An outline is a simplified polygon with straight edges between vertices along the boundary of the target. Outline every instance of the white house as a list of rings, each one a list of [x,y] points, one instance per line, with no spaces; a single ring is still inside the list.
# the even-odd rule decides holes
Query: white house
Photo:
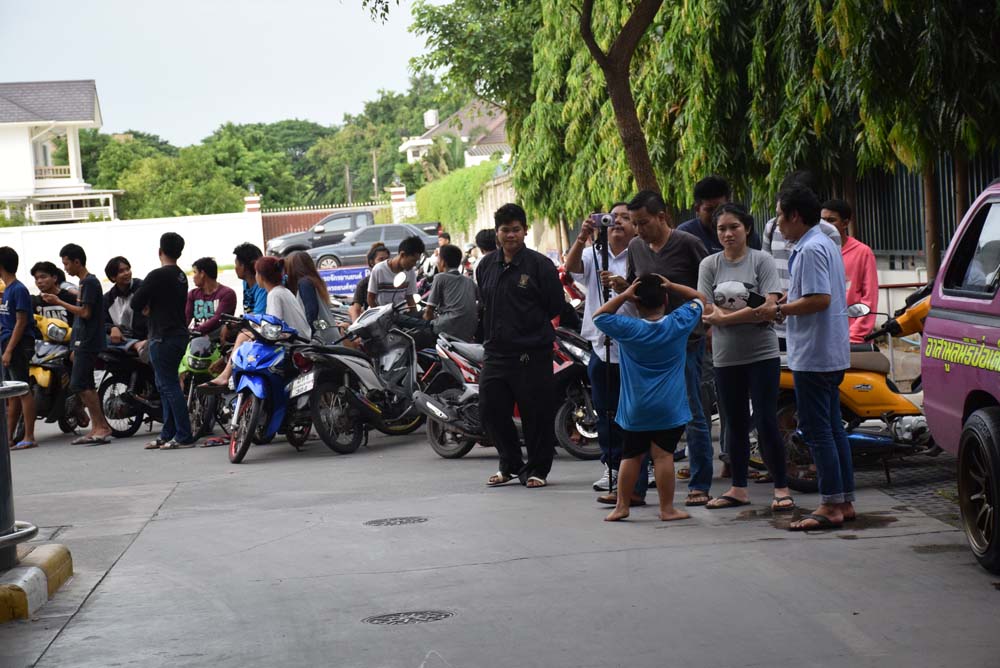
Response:
[[[84,181],[81,167],[79,133],[80,128],[100,128],[102,121],[95,82],[91,80],[39,82],[0,83],[0,212],[10,218],[13,211],[22,211],[29,224],[40,224],[114,219],[114,196],[122,191],[93,189]],[[54,165],[54,141],[58,137],[65,137],[68,153],[68,165]]]
[[[406,155],[408,164],[417,163],[427,154],[437,137],[458,136],[465,145],[464,166],[468,167],[477,165],[488,160],[494,155],[499,154],[504,162],[508,161],[511,155],[511,149],[507,141],[505,128],[506,122],[506,114],[502,109],[490,103],[480,100],[474,100],[442,122],[438,122],[437,110],[429,110],[424,115],[424,123],[427,131],[418,137],[409,137],[400,145],[398,150]]]

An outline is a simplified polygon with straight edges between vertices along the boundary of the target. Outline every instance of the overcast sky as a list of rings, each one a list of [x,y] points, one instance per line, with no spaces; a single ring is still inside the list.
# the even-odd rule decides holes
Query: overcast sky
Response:
[[[403,91],[408,87],[409,59],[422,51],[423,41],[407,32],[410,21],[409,0],[403,0],[385,25],[371,21],[358,0],[239,0],[0,0],[0,82],[72,79],[96,79],[105,133],[133,129],[155,133],[178,145],[197,143],[224,122],[266,122],[298,117],[327,125],[341,122],[344,113],[358,113],[379,89]]]

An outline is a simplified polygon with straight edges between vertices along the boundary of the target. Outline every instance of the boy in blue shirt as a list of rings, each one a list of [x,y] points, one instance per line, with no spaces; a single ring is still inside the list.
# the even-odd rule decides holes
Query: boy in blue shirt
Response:
[[[29,363],[34,353],[34,341],[41,337],[35,324],[32,299],[26,287],[16,277],[20,257],[14,249],[5,246],[0,248],[0,279],[5,285],[0,310],[0,345],[3,349],[2,364],[7,379],[27,383],[29,379]],[[29,392],[8,402],[8,436],[12,442],[18,420],[23,414],[24,422],[24,439],[10,447],[13,451],[36,447],[34,429],[36,412],[33,394]]]
[[[659,499],[660,519],[664,521],[686,519],[690,515],[673,507],[674,485],[673,453],[691,416],[686,397],[685,366],[687,337],[702,317],[703,298],[695,289],[672,282],[658,274],[647,274],[637,279],[622,293],[615,296],[594,313],[594,325],[618,343],[620,352],[621,391],[616,421],[624,430],[622,459],[619,474],[619,490],[632,490],[638,477],[642,460],[647,453],[652,455]],[[631,501],[628,494],[619,491],[615,509],[604,519],[614,521],[628,518]],[[668,290],[688,301],[669,314],[665,314]],[[640,318],[614,315],[622,305],[630,301],[634,303]]]

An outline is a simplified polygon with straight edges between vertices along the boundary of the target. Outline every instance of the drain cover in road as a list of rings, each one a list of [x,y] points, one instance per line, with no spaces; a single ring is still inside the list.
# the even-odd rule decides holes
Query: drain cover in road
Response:
[[[420,611],[415,611],[392,613],[374,616],[362,620],[363,623],[379,625],[404,625],[424,623],[439,621],[452,617],[455,613],[449,611],[439,610],[424,610]]]
[[[395,517],[378,519],[364,522],[364,526],[374,526],[378,527],[387,526],[397,526],[423,523],[428,521],[428,517],[416,516],[411,516],[409,517]]]

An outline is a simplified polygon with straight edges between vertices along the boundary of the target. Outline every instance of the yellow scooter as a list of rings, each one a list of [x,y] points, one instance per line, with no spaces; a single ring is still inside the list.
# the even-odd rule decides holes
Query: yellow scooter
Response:
[[[841,411],[854,459],[879,457],[882,461],[889,480],[887,461],[890,457],[920,454],[935,456],[942,451],[934,442],[921,407],[922,397],[919,377],[914,383],[910,393],[902,393],[889,377],[890,365],[885,355],[878,351],[851,352],[851,365],[839,387]],[[777,418],[785,445],[788,481],[791,488],[801,492],[815,492],[818,485],[812,455],[799,430],[792,371],[783,365],[781,371]],[[866,337],[866,342],[885,335],[902,336],[923,332],[923,323],[930,308],[929,285],[912,294],[891,319]],[[849,317],[862,317],[872,312],[864,304],[854,304],[847,309]],[[751,466],[761,470],[766,468],[756,448],[751,455]]]
[[[49,423],[56,422],[63,433],[74,433],[77,428],[87,426],[89,420],[78,397],[70,394],[69,387],[71,366],[70,353],[71,327],[62,320],[35,314],[34,319],[43,337],[35,342],[35,352],[29,364],[29,383],[35,399],[37,417]],[[23,438],[23,417],[15,429],[15,440]]]

